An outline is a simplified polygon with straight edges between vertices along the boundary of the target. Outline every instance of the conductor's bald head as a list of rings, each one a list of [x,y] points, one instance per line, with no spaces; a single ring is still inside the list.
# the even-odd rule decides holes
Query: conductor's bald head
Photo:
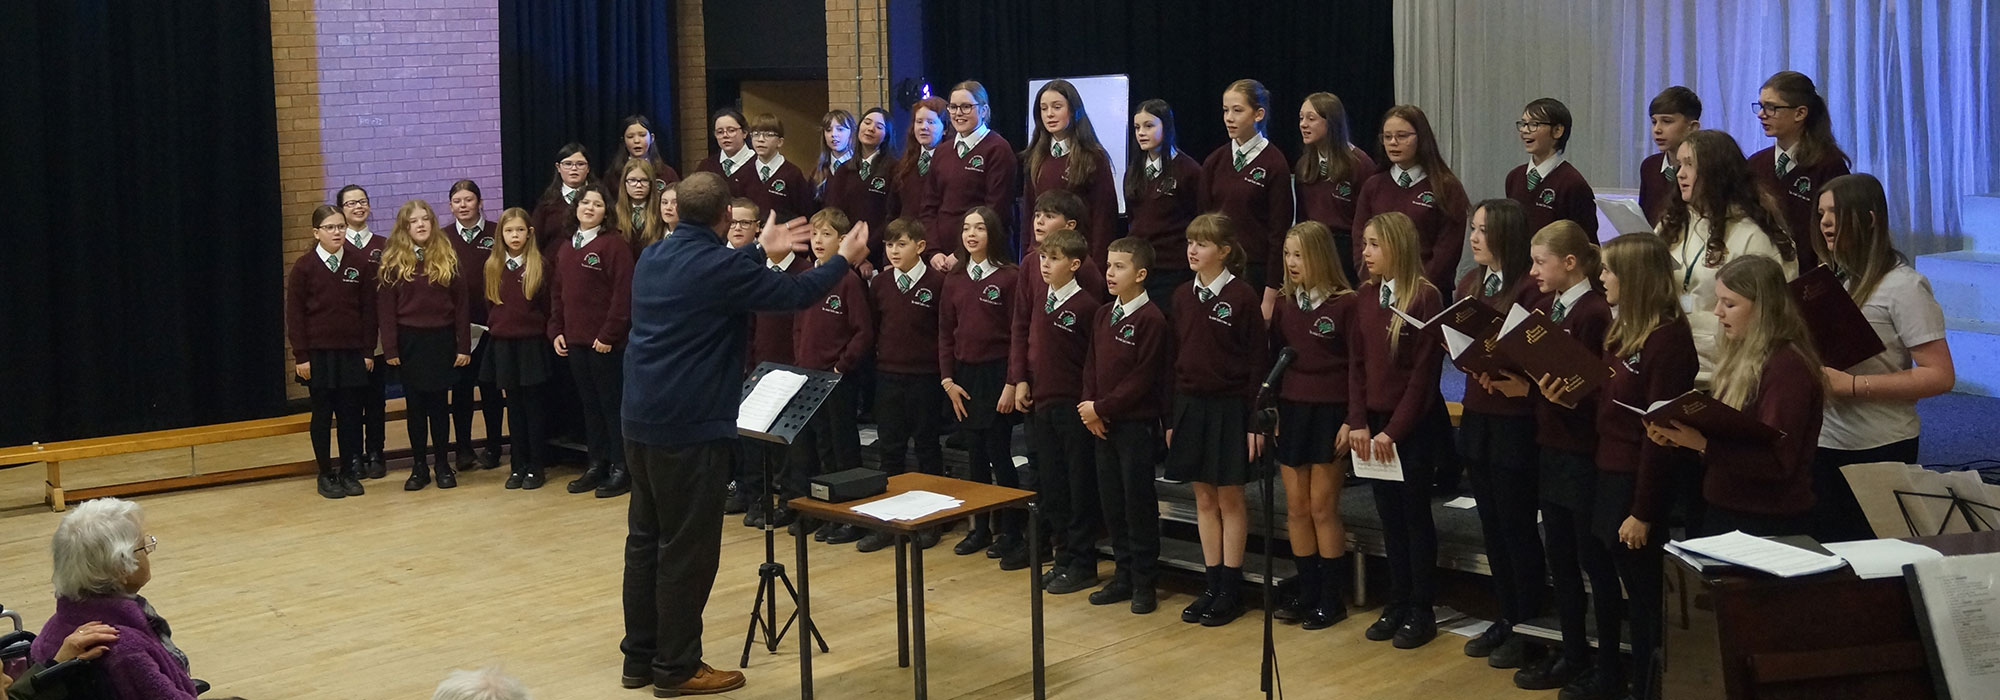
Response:
[[[678,212],[683,221],[713,229],[727,217],[730,194],[727,183],[722,176],[711,172],[695,172],[675,185],[678,195]]]

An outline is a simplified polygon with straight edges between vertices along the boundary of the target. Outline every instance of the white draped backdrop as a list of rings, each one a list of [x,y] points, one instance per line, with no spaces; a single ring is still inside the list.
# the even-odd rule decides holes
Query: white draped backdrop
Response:
[[[1502,177],[1526,159],[1512,125],[1528,101],[1545,95],[1563,100],[1576,121],[1568,157],[1597,189],[1637,188],[1637,163],[1652,152],[1646,104],[1662,88],[1680,83],[1696,90],[1704,104],[1703,127],[1727,130],[1751,153],[1768,145],[1751,108],[1761,84],[1772,73],[1790,68],[1811,75],[1827,98],[1836,136],[1853,161],[1853,170],[1877,175],[1888,189],[1899,247],[1913,255],[1961,248],[1960,204],[1963,196],[2000,191],[2000,137],[1995,105],[2000,97],[2000,29],[1994,12],[1984,0],[1819,0],[1397,0],[1394,15],[1396,99],[1423,107],[1439,130],[1440,146],[1474,200],[1502,196]],[[1361,134],[1377,131],[1363,116]]]

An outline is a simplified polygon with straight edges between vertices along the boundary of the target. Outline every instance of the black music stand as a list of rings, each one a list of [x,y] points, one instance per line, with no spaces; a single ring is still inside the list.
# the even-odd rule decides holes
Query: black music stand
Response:
[[[1274,638],[1273,621],[1277,602],[1273,566],[1276,530],[1274,493],[1281,480],[1275,458],[1276,438],[1280,418],[1276,403],[1276,394],[1267,383],[1259,391],[1253,403],[1251,429],[1263,437],[1264,446],[1255,464],[1257,474],[1268,480],[1263,489],[1263,574],[1262,591],[1264,612],[1260,688],[1267,700],[1275,698],[1281,681]]]
[[[766,517],[762,526],[766,556],[758,571],[759,581],[739,666],[747,668],[751,646],[755,644],[761,627],[767,651],[775,654],[782,639],[799,618],[798,595],[782,564],[775,559],[775,529],[771,520],[778,506],[777,488],[770,470],[770,459],[762,460],[764,491],[752,507],[765,508]],[[790,448],[814,414],[841,379],[840,375],[770,362],[760,363],[743,385],[742,394],[746,399],[766,374],[777,369],[807,376],[807,381],[793,396],[765,433],[738,427],[739,435]],[[776,596],[779,582],[794,603],[794,611],[781,628],[777,623]],[[808,616],[802,624],[802,629],[816,640],[822,654],[831,651]]]

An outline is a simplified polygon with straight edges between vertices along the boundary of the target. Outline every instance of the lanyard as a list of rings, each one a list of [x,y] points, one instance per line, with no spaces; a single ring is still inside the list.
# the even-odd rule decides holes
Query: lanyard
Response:
[[[1695,262],[1687,257],[1687,245],[1693,234],[1693,226],[1689,225],[1684,231],[1683,239],[1680,243],[1684,269],[1683,292],[1690,292],[1692,273]]]

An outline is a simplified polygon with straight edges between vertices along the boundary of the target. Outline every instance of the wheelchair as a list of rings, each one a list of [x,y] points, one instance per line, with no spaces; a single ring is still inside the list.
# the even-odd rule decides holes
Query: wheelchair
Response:
[[[99,682],[89,660],[78,658],[47,667],[35,674],[39,687],[64,686],[69,692],[70,697],[83,698],[112,698]],[[0,636],[0,669],[8,678],[19,679],[31,668],[30,649],[36,637],[35,633],[25,630],[22,615],[18,612],[0,605],[0,617],[12,622],[12,630]],[[198,679],[194,681],[198,695],[205,693],[211,688],[209,684]],[[5,689],[0,687],[0,695],[4,695]]]

